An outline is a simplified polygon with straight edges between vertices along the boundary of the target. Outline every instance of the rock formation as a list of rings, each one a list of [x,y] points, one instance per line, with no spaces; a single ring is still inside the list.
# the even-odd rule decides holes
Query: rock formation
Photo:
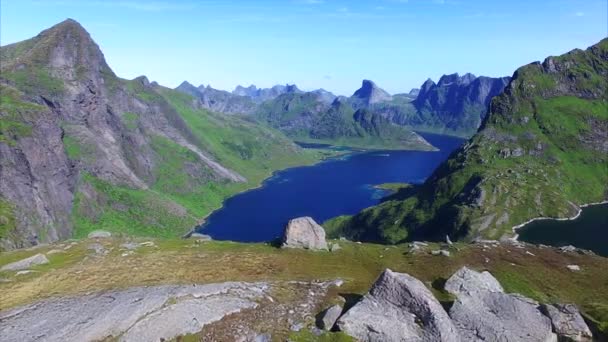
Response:
[[[310,217],[299,217],[289,221],[285,229],[282,246],[284,248],[298,248],[314,250],[328,250],[328,246],[325,237],[325,230]]]
[[[383,272],[363,299],[345,313],[337,322],[339,329],[361,341],[376,341],[380,342],[401,341],[460,341],[455,327],[441,305],[423,283],[407,274],[397,273],[388,269]]]
[[[450,316],[464,341],[554,341],[555,337],[552,332],[550,319],[543,315],[538,307],[538,303],[521,295],[504,293],[502,288],[496,279],[489,272],[479,273],[464,267],[446,281],[445,290],[456,296],[456,300],[449,312]]]

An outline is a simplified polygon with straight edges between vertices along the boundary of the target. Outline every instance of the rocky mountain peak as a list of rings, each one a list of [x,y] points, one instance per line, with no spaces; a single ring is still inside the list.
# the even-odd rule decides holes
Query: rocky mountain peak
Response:
[[[360,100],[361,100],[367,104],[372,104],[380,102],[389,101],[392,99],[392,96],[387,92],[376,85],[373,81],[369,80],[363,80],[361,88],[356,91],[352,96]]]

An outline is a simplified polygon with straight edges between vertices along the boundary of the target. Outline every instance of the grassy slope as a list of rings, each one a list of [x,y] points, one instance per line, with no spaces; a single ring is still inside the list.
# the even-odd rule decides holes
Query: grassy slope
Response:
[[[397,271],[408,273],[424,281],[440,299],[448,299],[439,285],[456,270],[464,265],[480,270],[489,270],[498,279],[508,292],[517,292],[543,302],[570,302],[578,304],[586,314],[608,327],[608,264],[608,258],[559,252],[554,249],[528,246],[522,249],[507,245],[486,249],[479,245],[456,244],[457,249],[452,249],[452,258],[433,256],[427,253],[413,254],[403,253],[409,249],[405,245],[387,246],[339,241],[343,248],[337,252],[310,252],[302,250],[282,250],[263,244],[245,244],[226,242],[213,242],[197,244],[192,240],[153,240],[158,247],[141,247],[131,256],[123,257],[120,245],[125,239],[110,239],[99,241],[111,252],[105,257],[86,257],[91,251],[86,250],[92,240],[83,240],[64,250],[71,242],[0,254],[0,266],[37,253],[45,253],[54,248],[63,252],[48,255],[51,264],[34,267],[37,272],[19,276],[12,272],[0,272],[0,277],[12,280],[0,283],[0,310],[48,297],[135,286],[174,283],[184,284],[217,282],[233,280],[252,281],[334,279],[340,277],[347,283],[336,291],[343,295],[363,294],[381,271],[387,267]],[[573,273],[565,267],[571,264],[581,265],[582,271]],[[432,244],[431,249],[438,248]]]
[[[99,229],[140,236],[174,237],[185,233],[201,222],[202,218],[220,206],[224,199],[238,192],[257,186],[274,171],[293,166],[313,163],[322,157],[319,153],[300,149],[278,132],[235,117],[222,115],[191,107],[192,100],[190,96],[170,89],[160,88],[156,91],[138,87],[136,82],[125,81],[131,93],[144,101],[165,101],[178,113],[201,143],[200,148],[210,154],[216,161],[246,177],[248,182],[240,183],[213,180],[213,176],[208,169],[197,170],[194,176],[185,170],[199,159],[193,152],[164,137],[151,136],[149,142],[157,157],[154,172],[154,181],[149,190],[137,190],[110,184],[87,174],[81,176],[80,187],[93,187],[101,198],[92,207],[83,191],[77,192],[73,213],[75,228],[75,237],[83,237],[93,230]],[[71,141],[67,133],[64,142],[67,154],[74,159],[87,158],[86,145]],[[136,129],[138,117],[136,113],[123,113],[123,120],[129,129]]]
[[[600,150],[608,128],[608,113],[607,80],[598,75],[608,73],[608,61],[598,55],[608,54],[608,39],[595,46],[596,53],[576,51],[553,59],[557,63],[574,65],[566,71],[552,74],[543,71],[539,65],[534,64],[518,69],[511,91],[495,98],[485,127],[447,161],[440,166],[415,195],[393,200],[365,210],[352,218],[341,217],[329,222],[328,226],[334,235],[345,235],[353,238],[394,243],[406,238],[419,235],[436,238],[451,234],[455,237],[470,237],[476,234],[495,239],[511,232],[511,227],[535,217],[568,217],[577,213],[573,205],[600,201],[606,198],[608,191],[608,155]],[[516,157],[504,155],[507,148],[511,153],[520,148],[524,155]],[[569,84],[571,88],[565,92],[560,89],[560,84]],[[479,204],[473,204],[479,197],[483,197]],[[566,94],[578,92],[579,97]]]

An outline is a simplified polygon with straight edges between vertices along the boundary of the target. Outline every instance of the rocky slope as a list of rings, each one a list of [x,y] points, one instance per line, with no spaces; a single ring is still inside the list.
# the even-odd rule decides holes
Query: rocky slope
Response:
[[[447,233],[453,238],[472,239],[479,236],[495,238],[513,235],[512,227],[536,217],[570,217],[576,215],[581,204],[606,200],[608,194],[608,38],[585,50],[574,50],[566,54],[530,64],[518,69],[503,94],[493,99],[489,112],[478,133],[441,165],[427,181],[414,191],[410,189],[398,193],[381,205],[367,209],[353,217],[335,219],[331,225],[335,234],[343,234],[352,238],[388,242],[423,236],[443,239]]]
[[[228,195],[257,183],[275,169],[313,160],[312,156],[301,151],[281,134],[252,123],[201,109],[197,99],[149,82],[144,76],[130,81],[118,78],[108,66],[100,49],[87,32],[75,21],[67,20],[28,40],[1,47],[0,108],[0,248],[15,248],[80,236],[97,227],[137,234],[174,236],[193,226]]]

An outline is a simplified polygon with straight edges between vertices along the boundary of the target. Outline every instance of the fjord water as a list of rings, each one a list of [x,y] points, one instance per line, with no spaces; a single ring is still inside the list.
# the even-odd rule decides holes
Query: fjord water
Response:
[[[331,159],[312,166],[292,168],[277,173],[263,183],[262,187],[233,196],[225,201],[223,207],[210,215],[204,225],[196,230],[219,240],[229,240],[245,242],[254,242],[269,241],[280,236],[289,219],[301,216],[311,216],[319,223],[336,216],[356,213],[362,209],[377,204],[388,192],[374,187],[374,185],[391,182],[422,183],[442,161],[446,160],[450,153],[464,142],[463,139],[447,136],[420,133],[424,138],[440,150],[431,152],[413,151],[375,151],[355,153],[339,158]]]
[[[608,256],[608,204],[600,204],[583,208],[579,217],[574,220],[559,221],[555,220],[546,220],[534,221],[530,223],[518,230],[520,240],[537,244],[545,244],[555,246],[573,245],[577,247],[591,250],[600,255]]]

